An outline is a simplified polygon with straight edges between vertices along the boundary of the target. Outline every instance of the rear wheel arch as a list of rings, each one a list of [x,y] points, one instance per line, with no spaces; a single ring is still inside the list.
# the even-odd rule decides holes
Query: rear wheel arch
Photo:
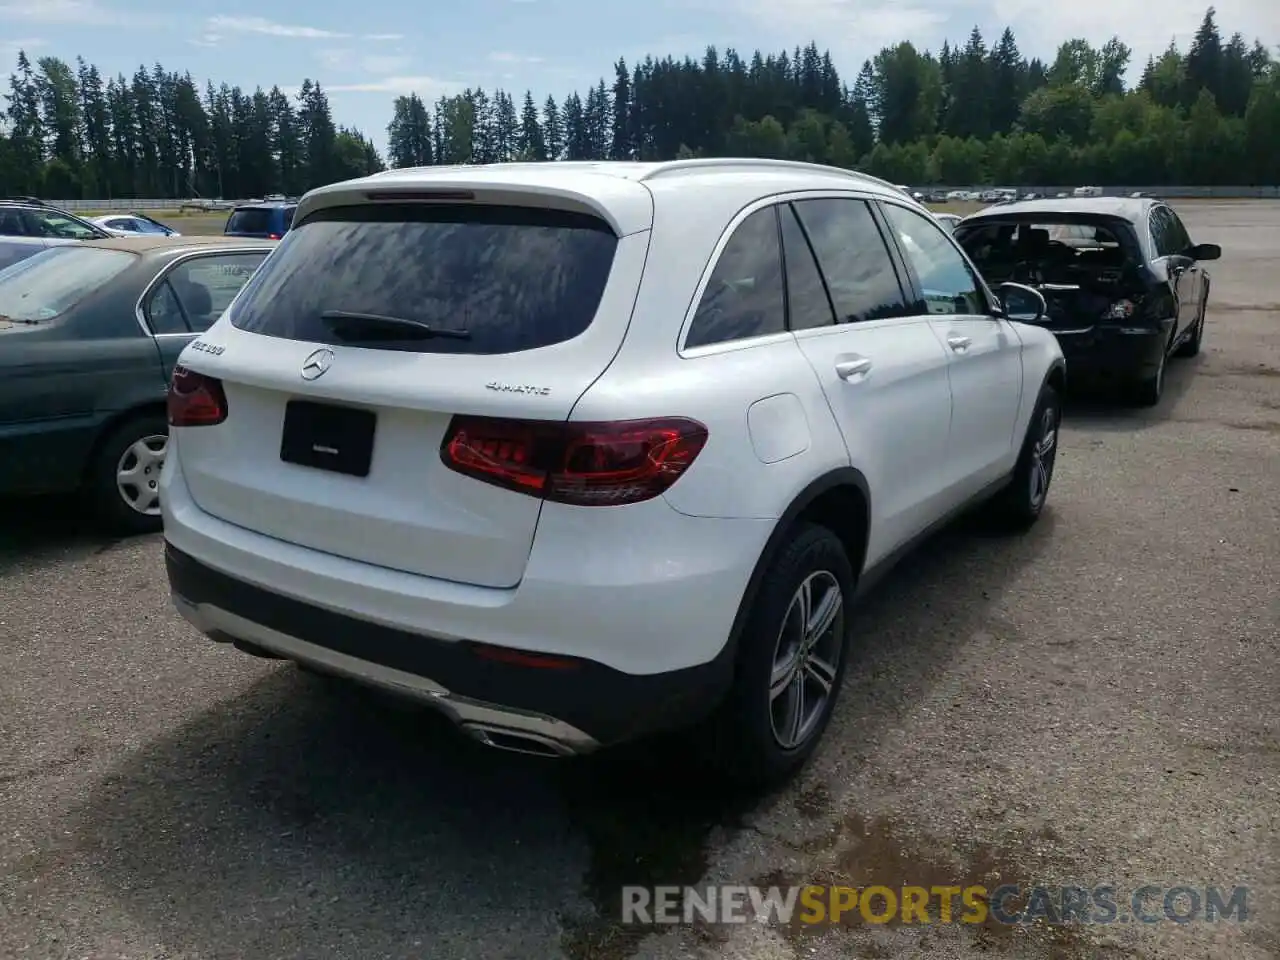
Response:
[[[164,400],[145,402],[117,412],[113,414],[101,424],[81,466],[81,484],[88,482],[90,478],[89,474],[102,451],[104,444],[122,425],[132,420],[148,416],[156,416],[167,417],[167,406]]]
[[[793,500],[776,523],[754,567],[741,601],[724,652],[735,659],[739,640],[754,607],[763,580],[793,531],[802,524],[813,523],[828,528],[842,541],[856,579],[861,574],[864,564],[870,521],[871,502],[869,486],[862,472],[852,467],[841,467],[810,482]]]

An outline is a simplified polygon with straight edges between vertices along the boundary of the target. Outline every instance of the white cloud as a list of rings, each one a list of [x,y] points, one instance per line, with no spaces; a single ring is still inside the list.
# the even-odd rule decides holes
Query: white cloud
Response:
[[[307,39],[351,39],[356,38],[369,41],[393,41],[403,39],[403,34],[385,33],[376,33],[357,35],[304,25],[282,24],[258,16],[238,17],[221,15],[209,18],[206,23],[211,30],[218,31],[254,34],[284,38]]]
[[[488,54],[488,60],[495,63],[532,65],[544,62],[544,58],[537,56],[522,55],[509,52],[496,51]]]
[[[154,25],[156,21],[151,18],[103,6],[92,0],[18,0],[0,3],[0,20],[18,22],[55,25],[124,27]]]
[[[360,92],[405,95],[416,93],[425,100],[433,100],[440,96],[447,96],[459,93],[465,88],[465,84],[459,82],[443,80],[429,76],[388,76],[365,82],[325,86],[326,92]]]
[[[206,48],[213,48],[218,46],[224,38],[220,35],[215,33],[206,33],[197,38],[188,40],[188,43],[194,46]]]
[[[7,61],[12,60],[21,51],[31,51],[47,45],[47,41],[37,38],[23,38],[11,40],[0,41],[0,57]]]

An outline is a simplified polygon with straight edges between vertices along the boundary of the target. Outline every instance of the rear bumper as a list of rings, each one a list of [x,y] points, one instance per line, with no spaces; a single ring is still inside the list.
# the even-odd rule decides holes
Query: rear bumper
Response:
[[[707,664],[661,674],[631,675],[588,660],[563,661],[570,665],[550,668],[490,660],[480,654],[486,647],[467,641],[445,641],[351,617],[274,593],[215,570],[166,543],[165,561],[175,609],[201,632],[218,642],[243,642],[272,654],[413,698],[441,711],[475,737],[498,747],[518,740],[530,742],[530,751],[567,755],[590,753],[598,747],[693,722],[715,705],[731,678],[728,652]]]
[[[420,577],[323,554],[238,527],[204,513],[192,501],[181,474],[180,458],[170,455],[162,481],[168,576],[177,609],[202,632],[220,641],[238,640],[282,657],[413,696],[441,710],[481,739],[486,729],[531,734],[548,742],[555,753],[577,753],[691,723],[714,708],[732,678],[733,650],[728,640],[751,572],[773,525],[767,521],[720,521],[683,517],[659,499],[636,518],[644,522],[624,536],[616,528],[599,531],[609,543],[593,544],[589,528],[544,517],[522,583],[511,589],[480,588]],[[571,660],[560,668],[492,660],[481,652],[492,646]]]
[[[1158,366],[1167,341],[1167,330],[1095,326],[1071,331],[1053,331],[1063,351],[1073,383],[1083,380],[1134,380],[1153,375]]]

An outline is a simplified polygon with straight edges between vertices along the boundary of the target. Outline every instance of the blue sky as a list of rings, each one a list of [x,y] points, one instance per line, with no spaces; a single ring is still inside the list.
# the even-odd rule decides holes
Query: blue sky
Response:
[[[861,62],[886,44],[905,39],[935,50],[945,38],[962,41],[977,24],[992,41],[1005,24],[1013,26],[1023,54],[1049,57],[1061,40],[1082,36],[1098,44],[1117,33],[1134,48],[1136,68],[1175,37],[1185,49],[1204,12],[1207,0],[1041,0],[589,0],[471,0],[455,3],[389,0],[0,0],[0,62],[8,72],[20,46],[32,56],[84,57],[110,75],[156,61],[201,80],[295,90],[305,76],[317,79],[328,89],[336,121],[362,128],[381,148],[394,96],[414,91],[430,101],[468,86],[504,87],[520,95],[530,87],[540,101],[550,92],[560,97],[612,74],[612,64],[620,55],[630,62],[646,54],[699,54],[707,44],[775,50],[816,39],[851,81]],[[1275,0],[1216,0],[1220,28],[1280,44],[1280,3]]]

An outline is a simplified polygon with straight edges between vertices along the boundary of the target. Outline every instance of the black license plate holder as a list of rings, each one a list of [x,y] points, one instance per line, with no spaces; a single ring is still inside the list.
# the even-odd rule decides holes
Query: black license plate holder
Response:
[[[303,466],[363,478],[369,476],[376,430],[376,415],[373,411],[350,407],[293,399],[286,404],[280,451],[281,461]]]

